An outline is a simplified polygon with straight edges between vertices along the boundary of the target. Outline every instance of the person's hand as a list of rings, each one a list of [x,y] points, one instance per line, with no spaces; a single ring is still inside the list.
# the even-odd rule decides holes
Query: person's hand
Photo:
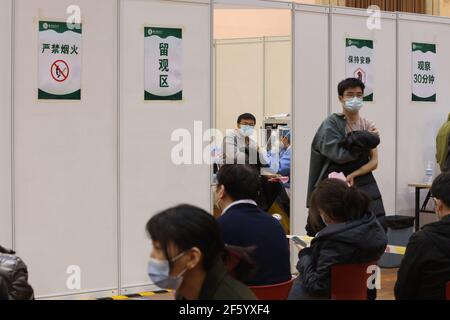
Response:
[[[369,127],[369,132],[378,136],[379,138],[380,136],[380,134],[378,129],[374,126],[373,125],[370,129]]]
[[[294,243],[295,246],[298,250],[300,252],[304,249],[306,248],[298,244]]]
[[[349,183],[350,187],[353,187],[354,185],[354,180],[356,177],[357,176],[353,173],[347,176],[347,182]]]
[[[266,176],[269,181],[274,180],[276,180],[280,178],[282,176],[278,174],[274,174],[272,175],[266,175]]]

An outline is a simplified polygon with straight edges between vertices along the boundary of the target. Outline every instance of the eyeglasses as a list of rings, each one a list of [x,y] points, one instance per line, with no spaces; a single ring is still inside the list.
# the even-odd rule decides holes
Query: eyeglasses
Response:
[[[345,98],[349,98],[351,99],[355,97],[359,98],[363,98],[365,96],[362,94],[355,94],[357,95],[351,94],[345,94],[344,96]]]

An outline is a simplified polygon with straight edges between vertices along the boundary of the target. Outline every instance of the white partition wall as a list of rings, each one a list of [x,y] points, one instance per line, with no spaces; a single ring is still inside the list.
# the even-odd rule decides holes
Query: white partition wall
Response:
[[[228,129],[232,129],[236,128],[236,122],[237,118],[240,114],[248,112],[254,114],[257,119],[257,127],[261,126],[264,114],[264,49],[263,38],[244,39],[220,40],[215,41],[215,106],[216,128],[224,132]]]
[[[116,101],[117,83],[116,2],[108,0],[15,0],[14,124],[15,174],[15,237],[17,253],[29,264],[30,281],[39,297],[43,297],[96,291],[96,296],[115,294],[118,286],[117,271],[117,220]],[[70,5],[77,5],[81,8],[83,26],[82,71],[82,101],[65,102],[37,100],[38,44],[38,23],[40,19],[64,21],[68,18],[66,11]],[[80,289],[66,285],[71,275],[80,277]]]
[[[211,108],[211,83],[210,79],[211,67],[211,50],[210,9],[209,1],[198,1],[182,2],[160,1],[121,0],[120,32],[121,38],[120,55],[120,195],[121,285],[124,293],[139,291],[150,284],[146,268],[151,249],[151,243],[145,231],[145,225],[151,216],[163,209],[182,203],[187,203],[199,206],[209,211],[210,207],[210,165],[174,165],[171,159],[171,150],[178,142],[171,142],[171,134],[176,129],[187,129],[194,139],[194,121],[201,121],[203,129],[199,134],[210,128]],[[183,102],[144,102],[144,26],[183,27],[182,44],[183,60]]]
[[[291,212],[291,222],[293,233],[304,235],[307,216],[306,202],[310,160],[310,148],[315,133],[317,129],[328,114],[328,76],[329,72],[328,63],[328,7],[297,5],[295,13],[294,50],[294,97],[293,126],[294,130],[293,139],[293,149],[292,168],[291,172],[293,181],[293,204]]]
[[[4,46],[0,54],[0,245],[14,248],[28,266],[32,285],[38,298],[90,298],[132,293],[155,289],[145,272],[152,244],[145,231],[145,223],[159,211],[181,203],[197,205],[209,211],[211,207],[211,167],[194,155],[196,150],[202,152],[208,143],[203,141],[203,133],[212,126],[213,110],[211,0],[0,0],[0,38]],[[306,199],[309,172],[311,143],[318,127],[330,113],[340,111],[336,89],[337,83],[345,77],[345,37],[374,40],[374,102],[367,102],[362,115],[376,122],[381,134],[382,143],[379,149],[380,165],[375,174],[380,187],[388,214],[414,214],[414,193],[407,183],[423,181],[427,161],[435,161],[435,139],[437,131],[450,113],[450,19],[416,15],[382,13],[380,30],[367,30],[365,10],[321,6],[297,4],[292,12],[292,45],[289,37],[222,40],[217,42],[215,51],[217,86],[215,93],[217,129],[235,128],[237,115],[246,111],[255,113],[260,125],[264,115],[290,112],[282,107],[293,104],[292,213],[292,233],[304,235],[307,216]],[[82,45],[82,96],[80,101],[38,100],[38,20],[67,21],[67,7],[79,5],[83,24]],[[183,101],[144,101],[144,26],[182,28],[182,69]],[[435,43],[437,47],[437,103],[411,102],[411,42]],[[172,159],[172,149],[182,141],[172,141],[172,132],[181,128],[191,147],[191,164],[175,165]],[[256,0],[217,0],[219,4],[290,10],[292,3]]]
[[[12,219],[11,174],[11,81],[11,36],[12,20],[11,16],[12,8],[12,0],[5,0],[0,2],[0,38],[3,44],[3,49],[0,54],[0,97],[1,101],[0,106],[0,245],[7,247],[12,247]]]
[[[396,13],[382,13],[380,29],[370,30],[367,26],[368,15],[365,10],[342,8],[333,8],[331,16],[332,21],[331,30],[331,41],[332,47],[330,101],[332,108],[331,112],[342,112],[342,106],[338,99],[337,86],[340,81],[346,78],[346,38],[373,40],[374,46],[373,60],[374,102],[366,102],[360,114],[367,119],[374,121],[380,132],[381,143],[378,148],[379,162],[378,168],[374,173],[376,179],[382,195],[387,216],[395,214],[396,152],[396,30]]]
[[[450,86],[450,19],[443,18],[403,14],[399,14],[399,35],[398,43],[399,49],[398,54],[400,58],[398,67],[399,73],[399,85],[398,92],[399,96],[398,115],[398,156],[397,161],[398,169],[397,173],[398,181],[397,193],[398,199],[398,212],[413,215],[414,210],[414,189],[408,187],[408,183],[423,181],[428,160],[435,162],[435,140],[438,129],[447,119],[450,109]],[[437,73],[436,77],[437,87],[437,102],[433,103],[428,102],[411,102],[411,50],[412,42],[432,43],[437,45]],[[436,164],[434,177],[438,174],[438,168]],[[422,213],[423,218],[431,218]]]
[[[216,127],[224,132],[228,129],[235,129],[237,116],[245,112],[249,112],[255,115],[257,119],[257,127],[261,126],[264,117],[284,113],[291,113],[292,83],[291,49],[291,36],[278,36],[276,37],[261,37],[242,39],[222,39],[214,41],[215,75],[215,107]]]

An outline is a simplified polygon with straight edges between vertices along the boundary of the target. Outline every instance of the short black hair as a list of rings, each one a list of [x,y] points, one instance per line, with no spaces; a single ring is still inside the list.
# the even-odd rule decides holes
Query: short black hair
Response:
[[[338,94],[339,96],[343,96],[345,91],[351,88],[353,88],[360,87],[364,93],[365,88],[365,84],[360,80],[357,78],[347,78],[339,83],[337,88],[338,90]]]
[[[448,173],[443,173],[441,174],[433,181],[431,189],[431,193],[433,197],[440,200],[444,203],[447,208],[450,208],[450,172],[446,172]]]
[[[146,225],[146,229],[152,240],[160,244],[166,258],[169,262],[170,266],[172,266],[171,258],[168,253],[168,246],[172,243],[182,252],[195,247],[199,248],[203,256],[203,266],[205,270],[209,270],[213,266],[216,259],[224,257],[225,252],[225,248],[216,219],[210,214],[203,209],[190,205],[184,204],[164,210],[151,218]]]
[[[260,177],[257,170],[252,166],[241,164],[232,164],[228,165],[223,165],[219,170],[217,174],[218,186],[223,185],[227,194],[235,201],[246,199],[257,201],[261,186],[260,181]]]
[[[238,118],[237,121],[238,125],[241,121],[242,120],[253,120],[256,124],[256,118],[253,114],[247,113],[243,113],[245,114],[241,114]]]

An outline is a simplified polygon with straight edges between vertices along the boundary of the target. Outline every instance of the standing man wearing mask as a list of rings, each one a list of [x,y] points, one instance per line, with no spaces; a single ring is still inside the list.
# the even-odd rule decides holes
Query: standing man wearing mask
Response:
[[[349,78],[339,82],[338,91],[339,100],[342,105],[342,113],[334,113],[322,122],[312,142],[307,199],[308,208],[310,197],[316,186],[333,171],[342,168],[349,184],[358,186],[359,180],[371,180],[363,182],[368,186],[365,191],[374,194],[369,194],[376,206],[371,208],[377,216],[384,216],[384,208],[378,188],[372,174],[378,165],[378,152],[376,147],[379,142],[379,133],[374,123],[360,116],[359,112],[364,105],[363,101],[365,86],[363,82],[356,78]],[[309,216],[306,231],[313,237],[323,225],[320,221],[311,221]],[[356,144],[356,148],[350,147]]]
[[[258,165],[262,164],[265,165],[269,163],[265,150],[259,148],[256,141],[252,138],[255,132],[256,118],[251,113],[246,113],[239,116],[237,120],[237,129],[232,130],[231,132],[227,132],[223,142],[223,160],[224,164],[241,164]]]

